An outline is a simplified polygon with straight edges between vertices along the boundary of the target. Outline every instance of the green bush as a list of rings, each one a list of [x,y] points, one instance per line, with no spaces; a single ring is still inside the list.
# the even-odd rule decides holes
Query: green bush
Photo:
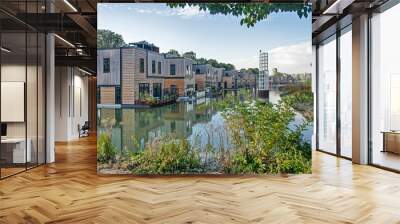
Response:
[[[224,114],[229,131],[230,130],[232,142],[234,147],[233,151],[232,160],[228,167],[224,167],[226,172],[235,173],[311,173],[311,148],[309,143],[303,141],[302,137],[302,133],[309,123],[306,122],[299,126],[290,128],[290,123],[295,119],[295,114],[292,107],[283,101],[277,104],[250,102],[237,103],[232,107],[225,108]]]
[[[313,119],[313,104],[314,102],[313,97],[313,93],[311,87],[311,81],[307,81],[305,84],[290,85],[282,89],[281,94],[282,100],[284,101],[293,107],[296,111],[300,112],[307,121],[311,122]]]
[[[146,148],[142,151],[131,155],[131,169],[134,174],[173,174],[196,173],[202,173],[203,171],[199,151],[193,148],[186,139],[173,139],[173,137],[164,137],[164,138],[156,140],[151,143],[146,145]]]
[[[283,100],[297,111],[302,114],[305,119],[310,122],[313,120],[313,93],[311,92],[297,92],[290,95],[283,96]]]
[[[111,135],[107,133],[101,133],[98,138],[97,143],[97,159],[98,161],[103,163],[112,162],[115,160],[116,153],[116,149],[113,145],[111,141]]]
[[[147,105],[155,105],[157,102],[156,98],[147,93],[144,93],[142,97],[141,98],[142,101]]]

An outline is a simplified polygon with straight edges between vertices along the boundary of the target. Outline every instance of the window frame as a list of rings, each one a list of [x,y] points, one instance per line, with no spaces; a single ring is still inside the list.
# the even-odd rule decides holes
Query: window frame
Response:
[[[105,57],[104,59],[103,57],[103,73],[105,74],[110,73],[111,69],[110,68],[111,66],[110,59],[109,57]],[[107,68],[107,72],[106,70]],[[106,66],[107,65],[109,66]]]
[[[154,60],[152,60],[152,74],[155,74],[156,72],[156,61]]]
[[[139,71],[140,73],[144,73],[145,71],[145,65],[144,58],[140,58],[139,61]]]
[[[170,64],[170,75],[174,75],[175,77],[176,73],[176,64]]]

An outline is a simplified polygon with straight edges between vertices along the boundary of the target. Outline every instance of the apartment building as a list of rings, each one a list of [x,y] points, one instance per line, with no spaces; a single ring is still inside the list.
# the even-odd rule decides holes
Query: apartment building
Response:
[[[251,73],[247,71],[239,71],[237,75],[238,83],[238,87],[241,88],[255,88],[256,86],[256,74]]]
[[[188,96],[194,93],[195,81],[192,69],[193,62],[190,58],[178,57],[160,53],[158,47],[145,41],[140,42],[132,43],[124,47],[113,49],[98,49],[98,90],[99,104],[104,105],[114,105],[119,104],[127,106],[138,105],[143,104],[150,97],[161,102],[168,96],[168,100],[172,96],[180,97],[183,96]]]
[[[120,59],[121,49],[105,49],[98,52],[98,58],[97,62],[99,67],[98,72],[97,80],[98,86],[99,104],[107,105],[107,104],[111,105],[116,104],[121,104],[121,76],[120,71],[121,73],[121,68]],[[101,58],[102,60],[98,60]]]
[[[146,104],[149,97],[156,100],[157,102],[162,103],[166,96],[172,96],[180,97],[187,96],[204,97],[206,92],[210,92],[214,95],[219,94],[222,89],[254,88],[256,84],[256,76],[246,71],[227,71],[223,68],[216,68],[209,64],[194,64],[192,59],[168,53],[160,53],[158,47],[145,41],[140,41],[121,48],[107,49],[98,49],[97,63],[98,65],[98,93],[99,105],[103,106],[112,105],[132,106]]]
[[[210,77],[211,75],[210,71],[211,73],[212,66],[208,64],[195,64],[193,65],[193,69],[195,76],[195,87],[196,91],[201,91],[199,92],[205,91],[208,86],[209,88],[209,83],[207,83],[207,77]]]
[[[238,71],[234,70],[230,70],[228,71],[224,71],[224,74],[222,78],[223,88],[226,89],[236,89],[237,87],[237,83]]]
[[[197,88],[200,92],[205,90],[210,91],[218,91],[224,88],[223,83],[225,69],[223,68],[216,68],[209,64],[195,64],[193,68],[196,78],[196,82]]]
[[[166,54],[164,55],[165,59],[165,64],[167,71],[167,73],[163,75],[166,88],[177,89],[179,96],[193,96],[195,93],[195,77],[193,73],[193,61],[188,58],[172,56]]]
[[[219,90],[223,88],[222,86],[222,82],[224,71],[226,69],[222,68],[214,68],[213,70],[214,74],[213,76],[212,85],[216,87]]]

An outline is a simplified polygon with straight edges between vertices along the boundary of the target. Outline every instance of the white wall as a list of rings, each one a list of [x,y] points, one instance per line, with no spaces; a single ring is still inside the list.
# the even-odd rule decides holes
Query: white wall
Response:
[[[88,119],[88,77],[86,76],[76,68],[68,67],[56,67],[56,80],[55,87],[56,85],[55,98],[55,141],[70,141],[79,138],[78,125],[83,125]]]
[[[19,98],[20,102],[16,102],[17,99],[11,99],[10,103],[19,104],[19,107],[8,106],[4,106],[1,108],[2,114],[7,113],[19,114],[19,121],[13,122],[5,122],[7,125],[7,137],[12,138],[24,138],[26,135],[29,140],[29,146],[31,150],[32,161],[35,162],[38,157],[40,163],[44,163],[45,132],[44,128],[45,124],[44,109],[44,96],[45,90],[43,89],[44,85],[43,79],[44,75],[41,71],[41,67],[15,63],[5,63],[1,65],[2,85],[6,82],[18,82],[26,84],[26,100],[24,94],[24,88],[17,90],[8,90],[2,87],[2,98],[6,97],[11,98],[7,95],[13,95],[20,94]],[[12,91],[19,91],[16,93],[12,93]],[[14,85],[10,88],[16,88]],[[26,111],[26,120],[24,114]]]
[[[68,102],[69,98],[68,94],[69,90],[68,89],[70,84],[68,72],[70,70],[66,67],[56,67],[55,72],[55,130],[55,141],[66,141],[68,138],[68,123],[69,111],[68,113],[69,107]]]

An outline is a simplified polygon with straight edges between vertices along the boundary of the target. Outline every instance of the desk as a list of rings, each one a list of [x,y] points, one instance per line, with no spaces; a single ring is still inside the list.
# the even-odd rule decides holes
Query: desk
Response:
[[[382,152],[390,152],[398,154],[400,154],[400,131],[385,131],[380,133],[384,134],[383,135],[383,148]]]
[[[27,141],[28,143],[25,152],[25,138],[4,138],[6,139],[1,139],[2,150],[1,155],[2,153],[2,159],[6,159],[6,163],[11,163],[18,164],[22,163],[31,162],[31,139],[28,138]]]

